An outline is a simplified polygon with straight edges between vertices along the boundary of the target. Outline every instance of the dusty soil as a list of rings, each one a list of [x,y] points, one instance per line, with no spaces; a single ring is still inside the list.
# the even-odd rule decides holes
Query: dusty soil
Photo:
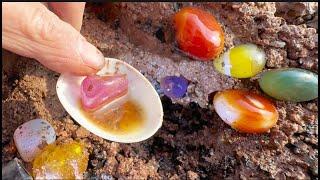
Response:
[[[49,70],[33,60],[3,52],[2,88],[2,165],[15,157],[19,157],[13,142],[13,131],[22,123],[35,118],[43,118],[50,122],[56,130],[59,141],[73,139],[85,142],[90,152],[90,159],[85,178],[92,179],[240,179],[318,179],[318,100],[301,103],[292,103],[273,100],[280,114],[280,118],[276,126],[267,133],[257,135],[238,133],[223,122],[213,110],[210,99],[216,91],[232,88],[248,89],[263,95],[255,78],[243,80],[236,80],[219,74],[215,71],[211,62],[193,61],[179,52],[175,45],[172,26],[172,15],[183,6],[189,5],[198,6],[212,13],[221,24],[225,32],[226,50],[234,45],[246,42],[251,42],[259,45],[266,51],[267,57],[266,69],[286,67],[298,67],[318,73],[318,3],[118,3],[114,4],[87,4],[82,34],[102,51],[105,56],[124,60],[138,69],[150,80],[161,95],[158,82],[165,75],[182,75],[190,81],[187,95],[183,99],[173,102],[166,97],[162,97],[165,114],[163,126],[153,137],[141,143],[127,144],[120,144],[101,139],[86,130],[74,121],[63,108],[58,99],[55,90],[55,85],[59,75]]]

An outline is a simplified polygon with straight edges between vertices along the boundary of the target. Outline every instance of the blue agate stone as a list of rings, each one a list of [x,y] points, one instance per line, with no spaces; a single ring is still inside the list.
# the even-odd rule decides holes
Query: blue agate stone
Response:
[[[187,90],[188,84],[188,80],[181,76],[180,77],[176,76],[167,76],[163,78],[162,77],[160,84],[161,89],[165,95],[171,98],[182,98],[185,94]]]

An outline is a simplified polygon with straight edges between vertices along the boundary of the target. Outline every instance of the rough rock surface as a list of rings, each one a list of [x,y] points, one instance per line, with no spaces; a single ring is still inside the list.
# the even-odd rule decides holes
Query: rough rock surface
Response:
[[[121,59],[129,63],[139,70],[159,89],[159,79],[167,75],[182,75],[190,81],[187,96],[173,104],[166,96],[162,98],[165,113],[163,126],[153,137],[141,143],[121,144],[104,140],[87,131],[71,118],[61,105],[56,95],[55,88],[56,81],[59,75],[45,68],[35,61],[5,52],[3,56],[2,85],[2,165],[18,155],[13,142],[13,132],[19,125],[31,119],[44,118],[53,125],[57,133],[58,141],[74,139],[85,142],[90,152],[89,165],[85,177],[89,179],[203,179],[207,178],[223,179],[315,179],[318,174],[318,100],[301,103],[274,101],[280,115],[277,125],[267,133],[258,135],[238,133],[223,122],[212,109],[210,100],[216,91],[232,88],[248,89],[263,95],[255,79],[237,80],[219,74],[215,71],[211,62],[202,62],[191,60],[177,50],[174,40],[171,16],[183,6],[189,5],[198,6],[212,13],[221,24],[225,32],[226,50],[234,45],[246,42],[251,42],[259,45],[267,52],[267,69],[286,67],[299,67],[318,73],[318,26],[317,21],[318,3],[267,3],[135,3],[95,4],[87,5],[82,34],[102,51],[105,56]]]

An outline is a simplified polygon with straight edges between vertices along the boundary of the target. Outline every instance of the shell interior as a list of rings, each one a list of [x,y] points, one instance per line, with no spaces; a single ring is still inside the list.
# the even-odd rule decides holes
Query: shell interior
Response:
[[[71,116],[74,119],[82,126],[91,132],[105,139],[117,142],[128,143],[138,142],[147,139],[157,132],[157,130],[161,127],[163,119],[163,110],[160,98],[153,86],[140,72],[125,62],[111,58],[105,58],[105,67],[98,72],[97,75],[102,75],[110,73],[120,73],[127,74],[129,85],[128,94],[115,100],[101,108],[99,111],[103,111],[111,108],[124,101],[128,98],[138,103],[143,110],[145,119],[145,122],[139,130],[135,132],[124,134],[114,134],[102,129],[86,118],[86,116],[81,112],[80,103],[80,86],[85,76],[76,76],[68,74],[62,74],[57,81],[56,90],[60,101],[65,109]]]

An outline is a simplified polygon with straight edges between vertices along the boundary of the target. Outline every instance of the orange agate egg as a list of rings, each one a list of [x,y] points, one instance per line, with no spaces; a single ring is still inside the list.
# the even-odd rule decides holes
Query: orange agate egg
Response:
[[[267,131],[275,125],[278,119],[278,113],[274,105],[267,99],[259,95],[245,91],[241,90],[225,90],[227,91],[218,92],[215,96],[213,101],[215,110],[222,120],[228,124],[233,128],[241,132],[250,133],[261,133]]]
[[[223,49],[224,45],[224,35],[221,27],[214,17],[209,13],[197,8],[191,7],[185,7],[180,10],[174,17],[174,22],[176,33],[176,40],[180,49],[188,55],[194,58],[205,61],[211,60],[219,55]]]

